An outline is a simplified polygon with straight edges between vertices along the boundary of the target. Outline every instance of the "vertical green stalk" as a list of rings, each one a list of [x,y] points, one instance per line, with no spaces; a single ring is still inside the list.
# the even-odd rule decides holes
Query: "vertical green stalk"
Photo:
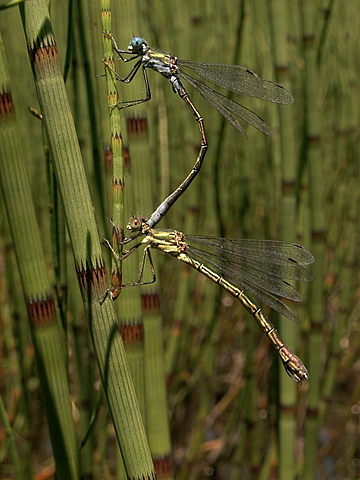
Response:
[[[49,145],[53,156],[56,173],[64,206],[70,240],[72,245],[76,270],[103,386],[107,399],[128,477],[129,479],[156,478],[145,434],[128,368],[121,338],[112,306],[112,302],[108,297],[101,303],[100,298],[107,288],[106,270],[102,259],[98,235],[75,128],[71,114],[59,63],[58,52],[48,12],[44,1],[30,0],[23,5],[21,10],[31,63]]]
[[[119,301],[114,305],[118,315],[120,329],[126,352],[143,421],[147,431],[144,371],[144,330],[140,299],[140,288],[123,288]],[[131,214],[138,212],[139,207],[134,203],[135,191],[131,170],[133,155],[132,144],[127,144],[129,136],[126,127],[123,132],[125,158],[113,159],[113,216],[115,224],[118,213],[118,192],[120,184],[128,186],[122,214],[127,222]],[[131,27],[132,21],[136,16],[134,3],[128,7],[124,1],[121,7],[121,37],[116,32],[112,32],[121,47],[124,41],[127,45],[133,33]],[[122,274],[118,278],[124,285],[138,281],[140,257],[143,252],[135,252],[121,264]],[[121,82],[117,82],[114,77],[116,84],[113,88],[118,88],[121,93],[121,100],[137,98],[138,93],[134,91],[133,84],[122,86]],[[122,62],[111,54],[110,65],[122,75],[123,71],[127,72],[132,66]],[[112,112],[123,119],[132,113],[132,109],[122,111],[126,114],[120,114],[119,108],[114,108]],[[117,173],[119,169],[118,161],[122,162],[125,175],[125,179],[117,179]],[[118,271],[113,258],[112,278],[113,286],[116,279],[114,273]],[[121,462],[118,462],[118,478],[124,478]],[[147,162],[147,152],[145,155],[141,155],[140,159]],[[129,122],[134,125],[138,124],[136,118]],[[139,140],[135,135],[133,139],[135,143]],[[119,237],[124,237],[122,228]],[[113,235],[113,241],[116,247],[116,240]],[[139,160],[135,155],[135,163]],[[117,102],[112,99],[112,105]],[[149,443],[150,453],[153,454]],[[121,226],[125,220],[121,219]],[[135,125],[134,130],[138,130]],[[109,32],[111,31],[109,24]]]
[[[19,453],[17,449],[15,438],[15,434],[8,418],[4,402],[2,396],[0,396],[0,419],[7,437],[9,451],[10,451],[11,455],[14,465],[15,478],[18,480],[22,480],[26,476],[23,476],[22,466],[22,462],[21,462]],[[1,45],[1,39],[0,42]]]
[[[14,107],[10,87],[10,81],[1,37],[0,40],[0,151],[0,184],[9,223],[29,317],[44,407],[46,413],[56,466],[58,479],[78,479],[80,475],[80,458],[76,433],[72,413],[64,351],[59,325],[56,318],[55,304],[47,273],[47,269],[26,171],[16,124]]]
[[[141,307],[141,316],[143,332],[143,377],[145,384],[145,401],[144,410],[146,427],[150,449],[156,470],[159,478],[172,478],[171,447],[168,413],[163,352],[163,334],[162,319],[160,313],[160,297],[158,283],[153,285],[129,289],[123,292],[126,297],[128,305],[133,307],[126,311],[121,306],[121,315],[125,323],[124,328],[131,328]],[[155,208],[156,204],[152,190],[156,158],[158,154],[158,141],[154,142],[154,148],[152,152],[149,145],[149,118],[146,112],[152,107],[156,107],[154,102],[133,107],[125,110],[127,129],[127,139],[129,147],[129,168],[130,174],[127,180],[131,186],[132,191],[126,202],[127,209],[131,214],[138,213],[144,215],[150,215]],[[134,34],[143,34],[133,28],[140,23],[138,17],[138,6],[133,2],[123,2],[124,26],[121,31],[122,35],[120,39],[127,44]],[[143,79],[140,71],[130,86],[125,84],[121,90],[125,99],[144,98]],[[138,253],[134,253],[131,258],[126,259],[123,267],[130,281],[137,280],[139,273],[139,263],[143,252],[141,248]],[[129,71],[130,66],[119,62],[120,73]],[[144,275],[144,279],[149,280],[149,270],[146,264]],[[152,95],[154,95],[153,83],[151,78]],[[154,257],[155,270],[158,262]]]
[[[115,75],[111,69],[106,67],[105,72],[107,82],[108,98],[108,103],[110,115],[111,142],[112,164],[113,165],[112,194],[113,203],[112,208],[112,219],[117,229],[113,227],[112,234],[112,245],[116,252],[121,253],[122,249],[118,242],[124,239],[124,164],[122,154],[121,119],[119,110],[111,107],[117,104],[119,100]],[[112,296],[115,298],[119,295],[122,282],[122,263],[118,261],[112,256],[111,276],[112,286]],[[110,0],[101,0],[102,14],[102,21],[103,31],[108,34],[112,33]],[[115,64],[113,54],[113,46],[111,38],[104,36],[104,45],[105,55],[104,60],[111,68],[115,69]]]
[[[121,253],[121,246],[117,243],[124,238],[124,212],[126,212],[126,222],[130,215],[126,204],[130,205],[133,213],[133,201],[134,193],[131,187],[130,166],[130,157],[129,150],[126,146],[126,155],[122,155],[123,145],[122,136],[119,129],[121,118],[120,109],[110,107],[116,104],[120,99],[118,95],[118,87],[122,85],[116,81],[115,74],[107,67],[106,74],[108,78],[108,91],[110,118],[112,129],[112,140],[111,144],[113,172],[112,189],[112,218],[115,225],[120,228],[117,232],[113,227],[112,243],[115,250]],[[140,302],[140,290],[135,288],[124,288],[119,302],[114,305],[118,315],[120,331],[122,336],[137,397],[143,421],[146,427],[146,420],[144,402],[143,340],[143,323]],[[124,262],[117,261],[112,255],[112,270],[111,275],[114,301],[120,293],[122,284],[131,283],[137,279],[139,261],[137,251]],[[113,56],[113,43],[106,36],[104,40],[106,45],[105,60],[110,67],[116,69],[120,61]],[[106,1],[103,5],[103,28],[106,33],[112,34],[110,2]],[[124,10],[122,10],[122,25],[126,25],[130,22]],[[125,182],[130,184],[126,198],[124,198]],[[119,461],[118,474],[122,479],[122,467]]]
[[[305,430],[305,459],[303,479],[314,479],[315,463],[318,442],[318,409],[320,402],[320,393],[322,377],[322,331],[324,318],[323,290],[322,285],[325,250],[324,238],[325,234],[325,222],[323,204],[323,182],[324,176],[322,158],[320,154],[321,141],[319,128],[320,120],[317,102],[319,89],[317,80],[319,76],[315,43],[315,33],[316,5],[310,0],[306,0],[301,4],[302,10],[303,34],[305,69],[305,106],[306,158],[309,170],[309,185],[311,210],[312,250],[316,260],[313,270],[316,279],[311,288],[310,297],[311,330],[308,345],[308,364],[311,380],[309,384],[308,399],[308,412]]]
[[[144,339],[144,368],[146,425],[150,448],[156,470],[160,479],[172,479],[171,444],[165,378],[164,352],[163,348],[164,340],[162,322],[160,311],[160,295],[159,282],[141,287],[141,306],[143,317]],[[147,117],[144,113],[128,112],[127,124],[128,128],[128,136],[131,158],[132,186],[134,190],[134,208],[141,212],[147,211],[153,203],[148,201],[153,199],[152,184],[151,159],[148,136],[148,124]],[[158,270],[158,262],[155,255],[153,260],[156,273]],[[148,263],[145,267],[144,275],[149,275]],[[144,251],[140,251],[141,256]]]
[[[280,134],[279,138],[282,173],[281,215],[280,220],[281,240],[295,241],[296,223],[296,181],[297,155],[295,149],[295,142],[294,107],[282,106],[278,108],[280,123]],[[286,480],[295,478],[296,412],[297,385],[291,381],[285,371],[280,366],[280,406],[279,429],[279,479]],[[275,67],[277,75],[277,81],[291,92],[291,85],[289,71],[288,48],[287,40],[289,33],[288,9],[286,0],[271,0],[271,28]],[[300,332],[297,325],[281,316],[280,321],[280,331],[288,343],[294,348]]]

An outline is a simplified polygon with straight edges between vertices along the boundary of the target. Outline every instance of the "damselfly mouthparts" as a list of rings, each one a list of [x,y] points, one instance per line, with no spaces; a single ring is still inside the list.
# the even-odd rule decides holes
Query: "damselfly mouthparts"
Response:
[[[280,104],[290,104],[294,101],[292,95],[279,84],[260,78],[253,72],[241,66],[212,63],[197,63],[185,60],[181,60],[169,53],[151,48],[142,37],[133,37],[127,50],[120,49],[112,35],[105,34],[112,40],[114,50],[123,62],[137,60],[133,67],[126,76],[122,77],[105,62],[108,67],[114,72],[117,79],[122,82],[127,83],[131,82],[141,67],[145,86],[145,97],[128,101],[120,102],[115,105],[119,108],[125,108],[148,101],[152,97],[146,69],[152,69],[162,74],[172,85],[173,91],[182,98],[194,115],[199,127],[201,139],[201,145],[198,156],[192,170],[176,190],[165,199],[153,213],[147,221],[148,227],[153,228],[188,187],[197,175],[202,165],[208,145],[202,116],[194,105],[181,81],[180,77],[187,81],[245,137],[247,137],[244,130],[236,117],[239,117],[257,129],[268,135],[274,134],[266,122],[255,113],[236,102],[217,92],[198,80],[190,76],[181,69],[184,67],[192,70],[205,80],[237,94],[261,99]],[[130,54],[129,58],[123,57]]]
[[[270,321],[258,305],[252,301],[244,291],[248,291],[270,307],[294,321],[299,322],[297,317],[279,297],[301,302],[301,297],[294,287],[283,279],[309,282],[314,279],[307,265],[314,263],[314,258],[310,251],[300,245],[283,241],[230,239],[201,236],[187,236],[176,230],[150,229],[144,217],[132,217],[127,227],[133,235],[125,240],[124,245],[131,242],[143,235],[142,239],[119,257],[114,252],[109,242],[105,240],[105,243],[119,260],[123,260],[141,246],[145,246],[142,264],[138,281],[128,286],[141,285],[148,282],[143,282],[143,273],[146,260],[148,258],[155,282],[155,275],[150,250],[156,249],[169,254],[198,271],[220,286],[231,295],[236,298],[255,319],[278,352],[286,371],[297,383],[309,378],[308,371],[302,362],[283,341]]]

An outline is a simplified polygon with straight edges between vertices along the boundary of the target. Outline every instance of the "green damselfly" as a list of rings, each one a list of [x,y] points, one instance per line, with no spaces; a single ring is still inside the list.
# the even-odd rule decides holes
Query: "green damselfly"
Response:
[[[176,230],[150,229],[145,217],[131,217],[128,227],[132,235],[123,241],[123,246],[142,236],[141,240],[126,251],[119,258],[108,241],[104,241],[118,259],[123,260],[141,246],[145,246],[138,282],[124,286],[134,286],[152,283],[156,279],[150,251],[156,249],[169,254],[198,271],[220,286],[227,292],[238,300],[253,317],[276,349],[288,375],[298,382],[309,378],[308,371],[302,362],[283,341],[274,327],[259,306],[250,299],[244,290],[255,296],[270,307],[299,324],[298,318],[279,297],[299,302],[301,297],[294,287],[283,279],[309,282],[314,279],[307,265],[314,263],[314,258],[310,251],[295,243],[267,240],[226,239],[203,236],[188,236]],[[142,281],[146,259],[149,260],[153,278],[147,282]]]
[[[273,135],[272,130],[264,120],[252,111],[212,89],[200,81],[190,76],[181,69],[184,67],[192,70],[205,80],[237,94],[256,98],[280,104],[291,104],[294,100],[291,94],[278,84],[261,78],[250,70],[238,65],[232,65],[212,63],[197,63],[179,59],[170,53],[151,48],[142,37],[133,37],[127,50],[120,49],[112,35],[103,33],[112,40],[114,50],[123,62],[137,60],[133,67],[126,76],[122,77],[105,62],[104,62],[115,74],[117,80],[129,84],[134,78],[137,72],[142,68],[146,97],[117,103],[117,108],[125,108],[143,103],[151,99],[151,92],[146,70],[151,69],[161,73],[172,85],[173,91],[180,96],[192,112],[198,124],[201,138],[201,145],[197,159],[191,171],[178,188],[167,197],[153,213],[147,221],[150,228],[155,226],[179,197],[189,186],[199,172],[203,162],[208,146],[203,119],[182,83],[180,77],[187,81],[247,139],[246,133],[236,117],[239,117],[255,128],[268,135]],[[130,55],[129,59],[123,55]]]

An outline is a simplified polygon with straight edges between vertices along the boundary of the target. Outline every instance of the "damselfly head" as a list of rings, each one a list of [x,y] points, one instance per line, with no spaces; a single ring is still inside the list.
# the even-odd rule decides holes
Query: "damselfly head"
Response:
[[[146,223],[147,219],[146,217],[140,215],[136,216],[135,215],[131,217],[127,225],[127,229],[131,231],[140,231],[145,223]]]
[[[140,53],[141,51],[145,51],[148,46],[146,40],[140,37],[133,37],[128,47],[128,50],[135,53]]]

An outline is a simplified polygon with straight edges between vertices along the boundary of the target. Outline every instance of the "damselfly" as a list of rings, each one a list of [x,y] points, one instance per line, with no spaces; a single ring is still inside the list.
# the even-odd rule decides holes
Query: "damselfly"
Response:
[[[150,250],[156,249],[169,254],[198,271],[220,286],[231,295],[236,298],[255,319],[278,352],[286,371],[297,383],[309,378],[308,371],[302,362],[283,341],[274,327],[259,306],[250,299],[244,290],[248,291],[270,307],[294,321],[299,322],[297,317],[279,297],[295,301],[302,301],[301,297],[294,287],[282,279],[310,282],[313,277],[307,266],[315,262],[312,253],[300,245],[283,241],[230,239],[201,236],[187,236],[176,230],[150,229],[144,217],[132,217],[127,227],[133,235],[126,239],[123,244],[130,243],[141,235],[145,235],[139,242],[123,253],[122,257],[118,257],[108,241],[104,242],[119,260],[123,260],[141,246],[145,246],[138,282],[126,286],[140,285],[155,282],[155,272],[152,262]],[[147,257],[151,268],[153,279],[148,282],[143,282],[143,273]]]
[[[127,50],[121,50],[112,35],[105,34],[112,40],[114,50],[123,62],[137,60],[133,67],[126,76],[122,77],[105,62],[108,67],[115,73],[117,80],[129,84],[142,66],[146,97],[117,103],[117,108],[127,108],[150,100],[151,92],[146,69],[152,69],[162,74],[172,85],[173,91],[181,97],[194,115],[199,127],[201,139],[201,145],[197,159],[191,171],[178,188],[167,197],[153,213],[147,221],[150,228],[154,227],[195,178],[201,168],[208,146],[203,119],[201,115],[190,98],[188,93],[181,82],[180,77],[186,80],[246,138],[246,134],[236,117],[239,117],[255,128],[268,135],[274,134],[266,122],[255,113],[236,102],[219,93],[183,71],[182,67],[188,68],[196,72],[199,76],[215,85],[241,95],[253,97],[280,104],[290,104],[294,101],[292,96],[279,84],[260,78],[252,71],[240,66],[212,63],[197,63],[185,60],[181,60],[169,53],[151,48],[142,37],[133,37]],[[123,56],[132,55],[128,58]]]

